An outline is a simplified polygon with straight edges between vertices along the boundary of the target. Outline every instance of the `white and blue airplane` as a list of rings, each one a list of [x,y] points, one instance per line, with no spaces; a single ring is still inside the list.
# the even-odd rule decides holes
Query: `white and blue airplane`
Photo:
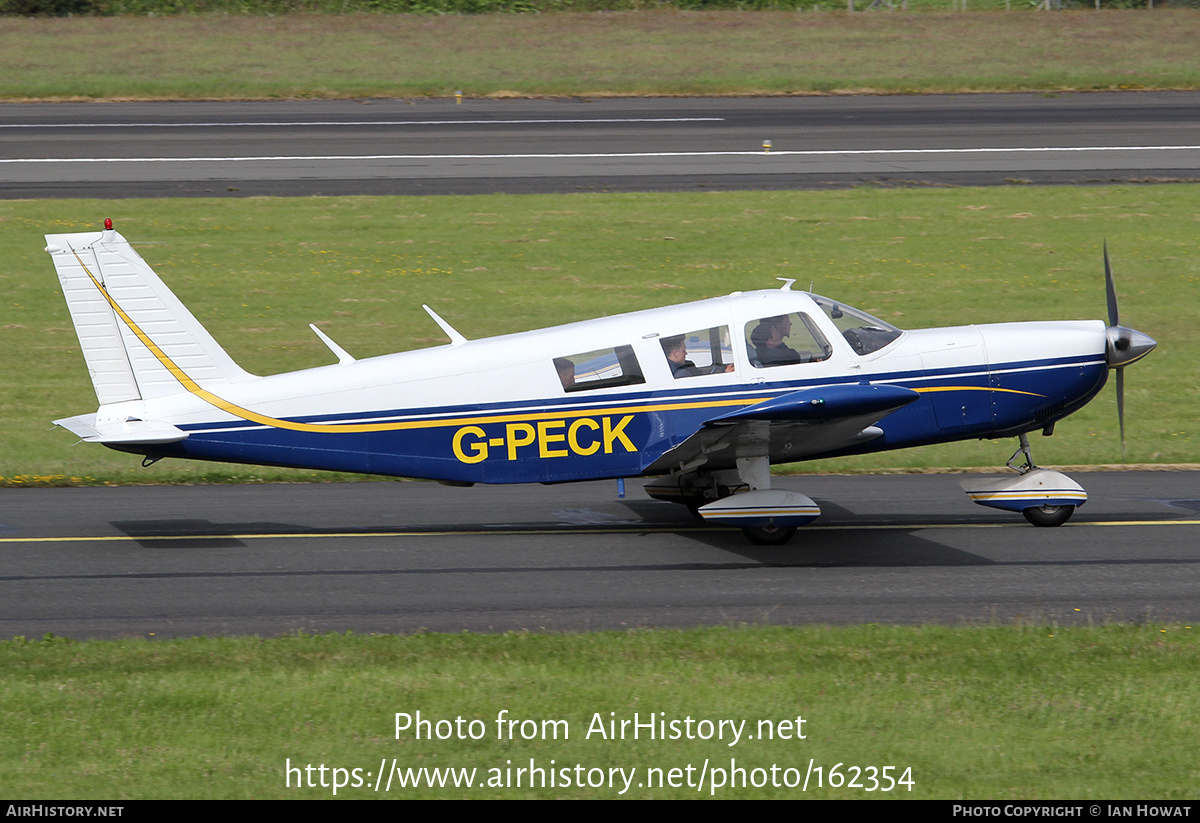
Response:
[[[1018,437],[1020,446],[1007,463],[1016,473],[1000,480],[967,480],[963,489],[979,504],[1020,512],[1036,526],[1059,526],[1087,499],[1083,488],[1063,474],[1034,466],[1026,434],[1051,434],[1056,423],[1096,397],[1115,368],[1123,438],[1123,369],[1156,347],[1152,337],[1120,325],[1113,282],[1105,250],[1108,321],[1024,322],[905,331],[844,304],[790,287],[756,291],[472,341],[425,307],[451,341],[448,345],[357,360],[313,326],[338,363],[269,377],[252,375],[238,366],[107,220],[103,231],[45,236],[99,401],[97,412],[54,421],[86,441],[144,456],[144,464],[171,457],[433,479],[452,486],[480,483],[548,483],[646,476],[649,496],[684,504],[705,521],[740,527],[755,544],[778,545],[821,512],[807,495],[771,488],[770,464],[976,439]]]

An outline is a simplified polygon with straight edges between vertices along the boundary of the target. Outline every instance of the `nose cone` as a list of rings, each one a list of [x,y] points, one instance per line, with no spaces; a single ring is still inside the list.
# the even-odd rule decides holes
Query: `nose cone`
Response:
[[[1156,341],[1148,335],[1139,331],[1122,326],[1108,326],[1107,331],[1106,359],[1110,368],[1121,368],[1139,360],[1151,352],[1157,345]]]

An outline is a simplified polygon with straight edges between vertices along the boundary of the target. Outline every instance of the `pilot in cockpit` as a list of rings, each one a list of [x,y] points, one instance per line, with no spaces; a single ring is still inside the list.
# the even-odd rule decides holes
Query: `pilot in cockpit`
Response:
[[[804,358],[795,350],[785,344],[783,339],[790,335],[792,324],[790,317],[782,315],[761,320],[758,325],[751,333],[751,343],[754,347],[755,358],[763,367],[802,362]]]

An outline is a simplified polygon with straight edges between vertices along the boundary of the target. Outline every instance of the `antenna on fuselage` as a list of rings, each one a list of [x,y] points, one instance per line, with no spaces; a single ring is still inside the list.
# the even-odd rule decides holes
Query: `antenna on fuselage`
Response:
[[[777,277],[776,279],[782,281],[784,284],[780,290],[785,291],[790,291],[792,286],[797,280],[790,278]]]
[[[422,307],[449,337],[451,341],[451,345],[460,345],[469,341],[466,338],[451,326],[427,305],[422,304]]]
[[[337,358],[340,364],[343,364],[355,362],[355,358],[349,354],[324,333],[315,324],[309,324],[309,327],[330,350]]]

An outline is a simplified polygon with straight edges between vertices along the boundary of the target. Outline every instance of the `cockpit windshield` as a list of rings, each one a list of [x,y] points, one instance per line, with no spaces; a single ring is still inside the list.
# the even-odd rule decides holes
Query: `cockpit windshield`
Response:
[[[902,330],[865,312],[812,293],[812,298],[833,322],[857,354],[864,355],[873,353],[885,347],[901,336]]]

